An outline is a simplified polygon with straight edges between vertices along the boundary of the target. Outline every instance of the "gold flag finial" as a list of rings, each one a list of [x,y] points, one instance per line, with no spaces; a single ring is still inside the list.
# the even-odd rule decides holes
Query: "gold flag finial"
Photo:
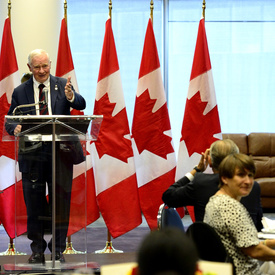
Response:
[[[154,4],[153,0],[151,0],[150,5],[150,17],[153,24],[153,14]]]
[[[66,24],[67,24],[67,0],[64,0],[64,16]]]
[[[205,12],[206,6],[206,2],[207,1],[203,0],[202,7],[202,16],[205,20]]]
[[[111,20],[112,18],[112,2],[113,1],[109,0],[109,16]]]
[[[8,16],[11,21],[11,0],[9,0],[8,3]]]

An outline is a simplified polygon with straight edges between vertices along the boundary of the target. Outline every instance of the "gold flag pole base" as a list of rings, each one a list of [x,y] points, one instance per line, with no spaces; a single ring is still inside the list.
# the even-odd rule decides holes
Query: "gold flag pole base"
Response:
[[[85,252],[75,250],[72,245],[72,242],[66,242],[66,248],[63,253],[64,254],[85,254]]]
[[[1,251],[0,256],[4,256],[17,255],[28,255],[25,253],[17,252],[15,248],[13,243],[9,243],[8,249],[4,252],[2,252]]]
[[[123,253],[123,251],[121,250],[116,250],[112,245],[112,241],[108,241],[107,240],[106,245],[104,249],[95,251],[96,254],[103,253]]]
[[[63,254],[85,254],[85,252],[78,251],[74,249],[72,244],[71,237],[72,236],[68,236],[67,239],[66,245],[66,249],[64,250]]]

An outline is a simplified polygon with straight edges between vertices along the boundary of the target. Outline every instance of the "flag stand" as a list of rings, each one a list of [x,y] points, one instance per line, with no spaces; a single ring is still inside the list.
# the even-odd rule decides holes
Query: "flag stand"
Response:
[[[27,255],[26,253],[18,252],[16,251],[13,240],[14,239],[10,238],[10,241],[8,245],[8,249],[4,252],[1,252],[0,255],[1,256],[19,255]]]
[[[117,250],[112,246],[111,235],[108,229],[107,234],[107,240],[106,245],[104,249],[95,251],[96,254],[103,253],[123,253],[123,251],[121,250]]]
[[[66,244],[66,248],[63,253],[64,254],[85,254],[85,252],[75,250],[73,247],[71,239],[71,236],[69,236],[68,235]]]

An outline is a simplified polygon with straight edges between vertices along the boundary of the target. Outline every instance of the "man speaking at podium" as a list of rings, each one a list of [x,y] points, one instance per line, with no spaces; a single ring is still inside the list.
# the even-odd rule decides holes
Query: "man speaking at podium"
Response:
[[[22,179],[24,198],[27,210],[27,229],[28,237],[32,242],[31,244],[32,254],[28,261],[30,264],[43,263],[45,262],[44,252],[47,247],[47,243],[44,238],[44,231],[47,227],[47,221],[51,215],[52,195],[52,142],[24,142],[20,142],[18,155],[19,169],[22,174]],[[36,49],[31,52],[28,57],[28,67],[34,76],[14,89],[11,104],[8,115],[16,114],[25,115],[70,115],[70,108],[81,110],[85,109],[86,105],[85,99],[79,94],[74,91],[70,81],[70,76],[67,80],[59,77],[55,77],[50,74],[51,62],[48,53],[41,49]],[[62,262],[66,261],[62,253],[65,249],[66,245],[66,239],[69,221],[71,192],[73,172],[73,159],[68,156],[68,149],[60,142],[56,142],[56,217],[55,260]],[[22,125],[6,125],[7,132],[11,135],[19,135],[22,129]],[[49,200],[49,204],[46,199],[46,183],[48,184]],[[52,251],[52,239],[48,244],[48,248]]]

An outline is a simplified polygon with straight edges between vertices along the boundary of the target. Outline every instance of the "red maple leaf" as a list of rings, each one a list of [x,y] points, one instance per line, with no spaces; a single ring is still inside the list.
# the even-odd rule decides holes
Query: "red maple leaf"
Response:
[[[130,134],[129,126],[125,107],[119,113],[114,116],[112,116],[113,111],[116,103],[110,103],[109,98],[107,92],[101,99],[95,102],[94,113],[96,115],[103,115],[103,120],[100,129],[97,141],[95,143],[96,148],[100,158],[105,154],[109,155],[122,161],[126,163],[128,158],[133,156],[133,153],[131,145],[131,141],[124,137]]]
[[[182,134],[181,141],[184,140],[186,144],[189,155],[190,156],[195,152],[200,154],[210,147],[213,142],[218,140],[212,136],[221,132],[219,117],[218,112],[217,105],[209,112],[205,115],[203,115],[204,110],[208,102],[202,102],[199,91],[189,100],[187,98],[182,130]]]
[[[135,111],[134,110],[135,115],[133,121],[132,134],[135,140],[140,155],[145,149],[163,158],[167,159],[167,154],[175,152],[171,143],[172,138],[164,134],[164,132],[171,129],[168,113],[167,104],[165,104],[154,113],[152,111],[156,101],[155,99],[151,99],[149,95],[148,88],[143,94],[136,98]]]

